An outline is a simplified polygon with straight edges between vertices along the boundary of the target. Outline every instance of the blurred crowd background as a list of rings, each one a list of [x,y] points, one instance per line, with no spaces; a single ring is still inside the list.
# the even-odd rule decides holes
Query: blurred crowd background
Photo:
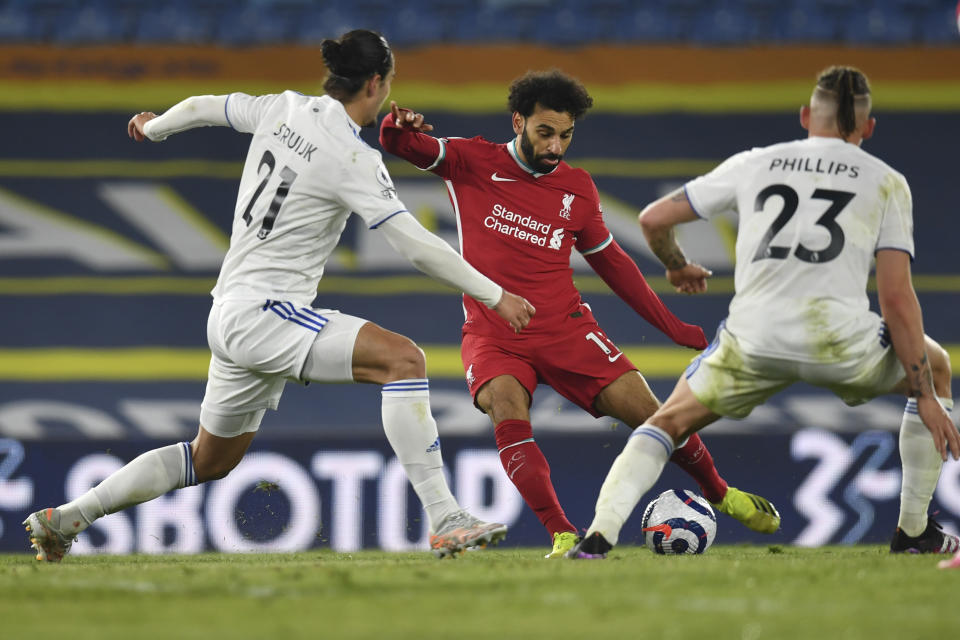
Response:
[[[264,45],[299,43],[315,44],[327,36],[361,26],[388,32],[398,47],[442,43],[496,43],[522,41],[555,46],[572,46],[596,43],[683,43],[701,46],[810,43],[864,45],[950,44],[955,36],[954,3],[946,0],[409,0],[400,3],[383,0],[67,0],[6,0],[0,9],[0,39],[9,42],[42,42],[66,45],[114,43]]]

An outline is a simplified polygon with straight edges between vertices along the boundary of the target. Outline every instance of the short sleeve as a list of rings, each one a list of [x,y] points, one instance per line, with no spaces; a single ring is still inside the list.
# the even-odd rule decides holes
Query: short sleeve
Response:
[[[408,210],[398,196],[395,187],[379,153],[372,149],[362,152],[357,152],[345,163],[338,190],[340,200],[347,208],[361,216],[369,228],[375,228],[394,215]]]
[[[684,186],[684,191],[689,202],[694,211],[699,217],[707,219],[717,215],[736,210],[737,200],[737,187],[742,177],[740,171],[749,152],[742,152],[729,158],[708,173],[690,181]]]
[[[575,247],[582,255],[589,255],[600,251],[609,246],[613,239],[612,234],[606,226],[603,218],[603,214],[598,192],[593,181],[588,179],[592,195],[590,201],[591,212],[583,229],[577,232]]]
[[[914,252],[912,208],[912,198],[908,183],[904,177],[897,173],[892,173],[886,177],[886,184],[891,184],[880,228],[876,250],[887,249],[895,249],[905,251],[913,260]]]
[[[230,126],[238,131],[246,133],[254,133],[267,112],[279,98],[280,94],[273,94],[258,96],[252,96],[242,93],[233,93],[228,95],[224,106],[226,118]]]

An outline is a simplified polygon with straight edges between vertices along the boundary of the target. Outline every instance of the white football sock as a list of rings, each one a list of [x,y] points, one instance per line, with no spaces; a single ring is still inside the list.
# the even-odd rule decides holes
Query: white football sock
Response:
[[[621,528],[644,494],[654,485],[674,450],[673,438],[660,428],[648,423],[636,429],[631,435],[624,449],[614,462],[601,488],[597,503],[595,516],[585,537],[599,531],[610,544],[617,544]]]
[[[447,516],[461,510],[446,482],[437,427],[431,412],[429,400],[429,384],[427,379],[410,379],[391,382],[382,387],[382,421],[387,438],[406,473],[427,514],[430,532]]]
[[[84,530],[100,517],[155,498],[172,490],[197,484],[189,442],[152,450],[142,454],[76,499],[59,507],[61,518],[61,530],[68,535],[74,535]]]
[[[929,505],[938,482],[942,465],[942,460],[929,431],[924,425],[917,413],[917,400],[912,398],[907,401],[901,424],[899,439],[899,447],[902,464],[902,484],[898,527],[909,536],[916,537],[926,529]],[[949,413],[953,407],[953,400],[949,398],[937,398]]]

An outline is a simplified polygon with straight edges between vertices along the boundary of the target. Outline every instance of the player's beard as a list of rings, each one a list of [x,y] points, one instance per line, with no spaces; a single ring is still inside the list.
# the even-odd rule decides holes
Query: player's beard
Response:
[[[520,142],[521,151],[533,169],[538,173],[551,173],[558,165],[545,164],[544,160],[554,160],[561,161],[563,157],[562,154],[556,154],[548,153],[536,155],[531,141],[529,137],[525,125],[524,127]]]

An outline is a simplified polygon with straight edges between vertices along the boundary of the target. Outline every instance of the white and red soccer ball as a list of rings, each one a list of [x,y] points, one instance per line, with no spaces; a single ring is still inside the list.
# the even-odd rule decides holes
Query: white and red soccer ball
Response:
[[[667,555],[690,554],[702,554],[710,547],[716,534],[716,516],[710,504],[702,497],[687,490],[669,490],[662,493],[647,505],[642,518],[645,545],[655,553]]]

